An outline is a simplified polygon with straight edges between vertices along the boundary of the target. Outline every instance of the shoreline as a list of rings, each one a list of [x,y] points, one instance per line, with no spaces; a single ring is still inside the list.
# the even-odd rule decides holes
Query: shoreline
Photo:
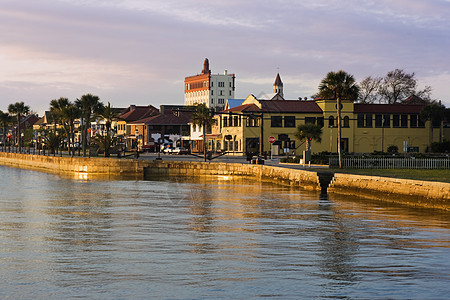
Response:
[[[102,158],[64,157],[46,156],[0,152],[0,164],[15,167],[54,173],[77,179],[97,178],[112,179],[150,179],[165,176],[185,176],[218,175],[249,177],[266,182],[270,182],[297,187],[301,189],[325,193],[350,194],[380,201],[398,203],[415,207],[430,208],[450,211],[450,183],[391,178],[390,177],[370,176],[304,170],[273,166],[236,163],[177,161]]]

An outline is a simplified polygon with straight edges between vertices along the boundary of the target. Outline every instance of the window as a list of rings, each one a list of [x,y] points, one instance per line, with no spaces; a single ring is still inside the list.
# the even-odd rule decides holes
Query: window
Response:
[[[235,144],[234,151],[239,151],[239,143],[240,142],[236,141],[233,143]]]
[[[401,115],[395,114],[393,116],[393,127],[396,128],[400,127],[400,116]]]
[[[418,115],[410,115],[410,128],[417,128],[418,124]]]
[[[238,116],[234,116],[234,126],[236,127],[240,125],[239,122],[239,117]]]
[[[334,127],[334,118],[335,117],[331,116],[329,118],[329,125],[328,126],[330,127]]]
[[[228,119],[229,123],[228,121],[228,126],[231,127],[233,126],[233,117],[230,115]]]
[[[214,94],[212,89],[211,92],[212,97]]]
[[[212,80],[211,83],[211,87],[215,86],[214,85]]]
[[[375,127],[378,128],[382,127],[382,122],[383,116],[380,114],[376,114],[375,117]]]
[[[423,119],[419,116],[418,117],[418,127],[423,128],[425,127],[425,123]]]
[[[218,82],[218,87],[224,87],[225,86],[224,82]]]
[[[359,128],[363,128],[365,126],[364,119],[364,114],[358,114],[357,117],[357,127]]]
[[[271,119],[271,127],[282,127],[282,117],[280,116],[272,116]]]
[[[314,117],[305,117],[305,124],[308,123],[310,123],[315,124],[316,120],[316,118]]]
[[[346,115],[343,119],[343,126],[344,128],[348,128],[350,127],[349,124],[349,117],[347,116]]]
[[[223,118],[223,127],[227,127],[228,125],[228,119],[225,115]]]
[[[322,129],[324,126],[324,117],[318,117],[317,120],[317,125],[321,127]]]
[[[229,83],[229,87],[231,88],[232,87],[232,83],[230,81]]]
[[[284,119],[284,127],[295,127],[295,116],[285,116]]]
[[[407,128],[408,126],[408,115],[401,115],[401,125],[399,125],[403,128]]]
[[[372,128],[373,126],[373,118],[372,114],[367,114],[365,115],[366,119],[365,126],[367,128]]]
[[[230,89],[229,93],[229,96],[232,96],[232,91]]]
[[[383,127],[388,128],[390,128],[390,114],[384,114],[383,117]]]
[[[220,90],[219,93],[220,96],[223,96],[223,90]]]
[[[246,124],[247,127],[259,127],[259,118],[251,117],[247,117]]]
[[[224,98],[218,98],[218,104],[224,104]]]

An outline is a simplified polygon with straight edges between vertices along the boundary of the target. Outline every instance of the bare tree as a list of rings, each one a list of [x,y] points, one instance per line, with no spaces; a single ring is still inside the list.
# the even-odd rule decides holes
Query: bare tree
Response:
[[[377,101],[381,101],[381,97],[378,93],[378,91],[384,78],[380,77],[376,76],[376,77],[369,76],[362,80],[359,84],[359,91],[358,102],[361,103],[374,103]]]
[[[409,74],[401,69],[395,69],[395,70],[388,72],[386,76],[383,79],[380,87],[378,90],[379,95],[382,97],[382,101],[389,104],[399,103],[403,100],[412,95],[416,95],[427,101],[430,101],[431,87],[427,86],[422,90],[417,90],[417,81],[415,78],[415,72]]]

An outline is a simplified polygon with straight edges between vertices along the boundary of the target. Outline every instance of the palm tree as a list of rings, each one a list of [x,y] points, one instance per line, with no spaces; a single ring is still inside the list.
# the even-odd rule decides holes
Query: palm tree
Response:
[[[72,158],[75,154],[75,148],[73,147],[75,143],[75,120],[80,118],[81,116],[81,111],[75,104],[71,103],[69,103],[69,104],[63,111],[63,119],[67,122],[68,126],[69,152],[72,152],[71,153]]]
[[[30,110],[30,107],[24,104],[24,102],[17,102],[9,105],[8,109],[9,113],[16,116],[17,118],[17,135],[19,154],[21,151],[21,139],[20,124],[22,116],[28,114]]]
[[[13,122],[13,118],[6,112],[4,112],[0,110],[0,123],[2,130],[3,135],[2,142],[2,149],[5,150],[6,144],[6,134],[9,124],[11,124]]]
[[[323,99],[335,99],[337,102],[337,114],[338,136],[338,144],[339,168],[342,168],[341,138],[341,109],[342,107],[341,100],[350,100],[355,101],[358,97],[359,92],[359,88],[357,85],[353,76],[341,70],[337,72],[329,72],[325,78],[321,82],[319,86],[319,96]]]
[[[443,141],[442,140],[442,121],[444,120],[445,116],[445,106],[442,105],[437,103],[432,103],[425,106],[420,113],[420,117],[425,121],[430,121],[429,127],[430,126],[429,144],[431,145],[433,141],[433,123],[435,122],[439,122],[439,142]]]
[[[100,117],[104,118],[105,122],[105,126],[106,128],[107,134],[109,134],[111,130],[112,122],[117,120],[119,116],[119,114],[110,104],[110,102],[108,102],[108,105],[104,106],[103,110],[102,111],[99,115]]]
[[[202,103],[195,106],[195,111],[192,116],[191,120],[193,124],[197,125],[202,126],[203,134],[203,143],[204,161],[206,162],[207,153],[206,148],[207,150],[206,143],[206,134],[207,128],[211,126],[214,122],[213,114],[204,103]]]
[[[314,140],[320,143],[321,142],[322,128],[319,126],[315,124],[311,123],[305,123],[307,124],[302,124],[298,126],[296,131],[294,135],[300,142],[304,140],[306,141],[306,151],[311,151],[311,141]]]
[[[115,136],[115,132],[111,131],[112,122],[118,119],[119,113],[111,105],[108,101],[108,105],[104,106],[98,117],[105,119],[106,135],[97,134],[93,141],[95,144],[104,150],[104,157],[110,157],[110,151],[117,146],[117,139]]]
[[[97,115],[102,111],[103,105],[100,101],[99,97],[91,94],[84,94],[81,98],[76,100],[75,105],[81,110],[82,132],[82,142],[83,156],[86,157],[87,134],[90,127],[91,118],[96,115]]]

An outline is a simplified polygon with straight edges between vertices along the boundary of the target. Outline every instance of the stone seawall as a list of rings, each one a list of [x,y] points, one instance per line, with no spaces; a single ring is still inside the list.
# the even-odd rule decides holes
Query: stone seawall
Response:
[[[96,177],[148,179],[157,178],[163,176],[193,176],[210,175],[241,176],[252,177],[256,179],[294,186],[307,190],[323,191],[327,186],[330,193],[353,194],[383,201],[393,202],[422,207],[436,208],[450,210],[450,183],[432,182],[389,178],[385,177],[365,176],[335,173],[333,179],[331,173],[320,173],[301,170],[261,165],[228,163],[198,162],[168,161],[104,158],[59,157],[5,153],[0,152],[0,164],[61,174],[75,175],[76,178]]]
[[[391,202],[406,204],[412,206],[434,208],[450,210],[450,183],[422,181],[414,180],[390,178],[386,177],[369,176],[335,173],[333,178],[327,191],[331,193],[352,194],[356,194],[374,199]]]
[[[308,190],[320,190],[319,178],[316,172],[313,172],[261,165],[229,163],[190,162],[168,161],[151,161],[144,172],[146,178],[152,178],[165,175],[186,176],[218,175],[235,176],[245,176],[254,177],[260,180],[268,181],[288,185],[296,186]]]
[[[243,176],[253,177],[257,179],[295,186],[308,190],[320,190],[319,179],[317,173],[312,172],[260,165],[225,163],[197,162],[168,161],[104,158],[57,157],[51,156],[29,155],[13,153],[0,153],[0,164],[21,168],[25,168],[63,174],[74,174],[107,177],[131,177],[140,179],[174,175],[181,176],[218,175]]]

